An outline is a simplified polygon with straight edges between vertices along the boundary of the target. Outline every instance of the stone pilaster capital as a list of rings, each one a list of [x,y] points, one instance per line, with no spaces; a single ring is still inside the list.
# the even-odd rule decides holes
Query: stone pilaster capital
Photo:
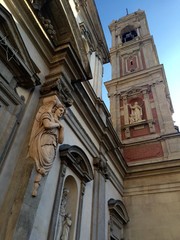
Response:
[[[96,170],[100,173],[107,179],[109,178],[109,174],[107,166],[107,162],[103,160],[100,158],[94,158],[93,163],[94,166]]]
[[[57,95],[59,99],[66,107],[70,107],[72,105],[73,101],[72,99],[70,90],[66,87],[61,77],[58,78],[50,80],[46,80],[42,86],[40,92],[42,96]]]

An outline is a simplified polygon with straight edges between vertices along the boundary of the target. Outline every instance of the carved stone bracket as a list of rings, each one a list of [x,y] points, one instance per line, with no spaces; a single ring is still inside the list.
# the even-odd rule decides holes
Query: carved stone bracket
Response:
[[[102,174],[106,179],[109,179],[109,174],[107,164],[105,161],[99,158],[94,158],[93,163],[94,166],[96,170]]]
[[[41,96],[46,96],[54,94],[56,94],[60,100],[66,107],[70,107],[72,105],[73,101],[71,97],[71,94],[69,90],[65,85],[62,79],[60,78],[56,78],[58,79],[50,80],[46,81],[42,86],[40,92],[43,95]]]

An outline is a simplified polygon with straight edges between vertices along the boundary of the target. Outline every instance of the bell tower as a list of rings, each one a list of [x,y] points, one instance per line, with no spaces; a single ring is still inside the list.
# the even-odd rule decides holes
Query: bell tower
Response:
[[[110,109],[113,125],[121,140],[123,145],[123,150],[124,156],[127,162],[149,161],[158,161],[161,159],[169,157],[167,136],[177,133],[172,117],[173,109],[169,91],[163,66],[159,62],[157,53],[153,38],[150,33],[144,11],[139,10],[134,13],[128,15],[110,24],[109,28],[112,35],[112,46],[110,50],[110,56],[112,68],[112,80],[105,83],[110,100]]]

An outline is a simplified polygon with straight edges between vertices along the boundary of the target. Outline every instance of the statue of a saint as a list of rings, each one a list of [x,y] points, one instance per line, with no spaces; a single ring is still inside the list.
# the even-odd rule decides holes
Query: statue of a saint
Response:
[[[69,190],[66,188],[64,188],[63,191],[62,199],[60,209],[60,214],[61,216],[65,216],[66,211],[66,207],[68,198]]]
[[[64,220],[63,224],[62,233],[60,239],[61,240],[68,240],[69,236],[70,228],[72,224],[71,215],[72,214],[66,214]]]
[[[35,197],[37,194],[37,190],[40,184],[40,179],[41,181],[42,176],[47,175],[51,168],[56,155],[56,150],[58,143],[62,143],[64,138],[64,128],[61,123],[60,118],[65,114],[65,107],[61,104],[56,96],[51,96],[43,100],[43,104],[40,108],[36,116],[31,135],[29,147],[29,155],[35,162],[36,169],[37,173],[35,177],[34,186],[32,194]]]
[[[63,190],[62,200],[61,201],[60,210],[58,222],[58,226],[56,238],[57,240],[61,238],[60,237],[62,234],[63,222],[65,221],[65,217],[67,214],[66,210],[66,206],[68,201],[69,189],[65,188]]]
[[[136,102],[132,105],[129,105],[131,109],[130,118],[129,116],[130,124],[136,122],[142,121],[142,110],[141,106],[138,105],[138,102]]]

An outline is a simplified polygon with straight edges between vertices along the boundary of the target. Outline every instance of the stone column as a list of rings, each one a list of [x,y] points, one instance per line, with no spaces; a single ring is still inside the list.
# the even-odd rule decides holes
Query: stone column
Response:
[[[94,161],[94,167],[95,169],[94,174],[94,178],[93,197],[92,216],[92,223],[91,240],[104,240],[105,238],[106,223],[105,222],[105,208],[106,204],[105,199],[105,182],[108,177],[107,168],[106,162],[103,160],[99,158],[95,158]]]

